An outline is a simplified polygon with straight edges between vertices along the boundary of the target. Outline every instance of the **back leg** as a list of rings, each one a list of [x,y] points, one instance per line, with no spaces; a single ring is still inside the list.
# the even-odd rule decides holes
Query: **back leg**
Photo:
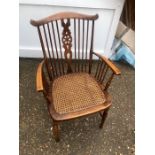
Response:
[[[108,114],[109,108],[106,108],[108,109],[104,110],[103,114],[101,114],[102,119],[100,124],[99,128],[103,128],[103,125],[106,119]]]

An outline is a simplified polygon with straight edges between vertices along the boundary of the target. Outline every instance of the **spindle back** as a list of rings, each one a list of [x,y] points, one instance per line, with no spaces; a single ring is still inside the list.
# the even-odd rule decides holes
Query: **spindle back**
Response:
[[[59,13],[45,18],[40,20],[31,20],[32,25],[37,27],[41,45],[44,57],[46,63],[46,67],[50,80],[51,80],[57,77],[68,73],[77,72],[86,72],[90,73],[91,71],[92,57],[93,48],[94,28],[94,22],[98,17],[98,15],[93,15],[93,16],[82,14],[71,12],[62,12],[64,13]]]

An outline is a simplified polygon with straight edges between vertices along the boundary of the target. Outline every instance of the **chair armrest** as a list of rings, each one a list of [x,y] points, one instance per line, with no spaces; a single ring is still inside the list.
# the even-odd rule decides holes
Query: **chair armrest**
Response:
[[[103,61],[110,67],[114,74],[119,75],[121,74],[120,70],[108,59],[105,57],[95,52],[92,53],[94,54],[98,57]]]
[[[43,76],[43,71],[44,59],[38,66],[37,70],[36,81],[36,90],[39,91],[43,91],[44,89],[43,81],[43,77],[42,74]]]

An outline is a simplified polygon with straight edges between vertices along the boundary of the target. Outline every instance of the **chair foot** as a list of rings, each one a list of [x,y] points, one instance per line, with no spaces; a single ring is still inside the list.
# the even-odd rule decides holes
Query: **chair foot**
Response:
[[[55,142],[59,142],[60,141],[59,134],[59,129],[58,122],[53,121],[53,131],[54,139],[57,141]]]
[[[105,110],[104,111],[102,115],[102,119],[101,122],[99,126],[100,129],[102,129],[105,121],[107,117],[109,108]]]

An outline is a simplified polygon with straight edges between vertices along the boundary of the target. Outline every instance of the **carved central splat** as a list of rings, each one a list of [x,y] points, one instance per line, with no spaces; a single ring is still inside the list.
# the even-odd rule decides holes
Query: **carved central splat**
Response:
[[[63,46],[65,50],[64,55],[65,53],[65,59],[67,60],[68,68],[67,72],[72,72],[71,66],[72,54],[71,48],[72,46],[72,38],[71,33],[69,28],[70,24],[70,20],[68,18],[65,24],[64,20],[61,20],[61,23],[64,29],[63,28],[62,37]]]

